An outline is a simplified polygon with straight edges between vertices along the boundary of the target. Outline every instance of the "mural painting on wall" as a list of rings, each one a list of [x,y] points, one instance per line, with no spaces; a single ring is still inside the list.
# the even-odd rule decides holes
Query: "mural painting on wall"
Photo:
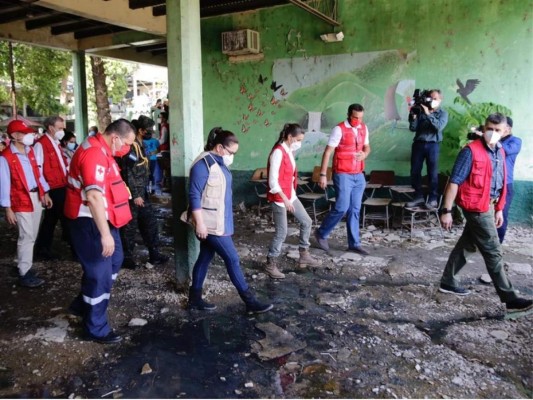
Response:
[[[273,96],[283,102],[285,121],[296,121],[306,129],[306,134],[302,148],[297,154],[298,164],[309,170],[318,164],[332,128],[338,123],[345,119],[348,106],[353,103],[361,103],[365,108],[365,121],[369,128],[373,156],[368,160],[369,168],[379,164],[379,169],[384,169],[385,164],[391,169],[409,159],[412,135],[408,129],[407,120],[410,98],[415,88],[415,81],[411,79],[403,79],[403,70],[407,63],[416,53],[408,53],[397,50],[342,54],[328,56],[279,59],[274,62],[273,71],[273,80],[283,82],[283,89],[290,94],[285,97],[276,91]],[[403,170],[410,167],[404,164]]]

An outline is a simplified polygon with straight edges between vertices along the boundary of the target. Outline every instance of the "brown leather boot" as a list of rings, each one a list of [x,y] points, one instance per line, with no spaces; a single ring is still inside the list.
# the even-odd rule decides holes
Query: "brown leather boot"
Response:
[[[265,271],[272,279],[283,279],[285,278],[285,274],[284,274],[278,269],[279,265],[278,258],[271,257],[267,257],[267,265]]]
[[[299,250],[300,254],[299,261],[299,266],[300,268],[304,268],[307,266],[314,267],[318,267],[322,265],[322,261],[313,258],[310,253],[308,249],[300,248]]]

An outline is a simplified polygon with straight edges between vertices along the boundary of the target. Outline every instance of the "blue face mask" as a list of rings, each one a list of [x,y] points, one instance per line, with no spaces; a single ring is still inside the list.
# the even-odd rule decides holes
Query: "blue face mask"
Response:
[[[67,148],[72,151],[74,151],[76,149],[77,145],[77,143],[76,143],[71,142],[67,143]]]

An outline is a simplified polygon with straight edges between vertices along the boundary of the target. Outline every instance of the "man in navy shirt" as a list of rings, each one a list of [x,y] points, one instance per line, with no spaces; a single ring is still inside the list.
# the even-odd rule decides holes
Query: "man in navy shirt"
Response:
[[[520,151],[522,143],[521,139],[512,134],[513,121],[511,117],[507,117],[507,124],[508,128],[501,137],[501,144],[504,150],[506,158],[506,172],[507,182],[506,184],[507,188],[506,203],[503,212],[503,223],[497,230],[500,243],[502,243],[504,239],[508,222],[508,215],[514,193],[513,191],[514,169],[516,158]]]

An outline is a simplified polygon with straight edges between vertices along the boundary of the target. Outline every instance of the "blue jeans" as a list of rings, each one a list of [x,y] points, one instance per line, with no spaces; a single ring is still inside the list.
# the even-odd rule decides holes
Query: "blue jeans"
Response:
[[[508,216],[510,207],[514,196],[513,185],[514,184],[510,183],[506,185],[507,190],[506,201],[503,211],[503,223],[501,227],[497,229],[499,240],[502,244],[506,233],[508,222]]]
[[[96,337],[106,336],[111,330],[107,316],[107,309],[113,284],[117,277],[124,258],[120,235],[117,228],[110,226],[110,231],[115,243],[115,250],[111,257],[102,257],[101,235],[93,219],[86,217],[81,217],[71,221],[70,230],[72,244],[82,266],[83,272],[81,283],[81,295],[77,298],[72,306],[82,312],[84,326],[87,332]]]
[[[414,199],[423,197],[422,186],[422,171],[424,160],[426,161],[428,179],[428,183],[430,188],[428,201],[438,200],[438,171],[439,149],[439,143],[435,142],[413,142],[412,146],[411,161],[411,183],[415,191]]]
[[[249,289],[241,270],[239,257],[231,236],[217,236],[209,234],[206,239],[200,241],[200,252],[197,260],[194,266],[192,276],[192,289],[201,290],[207,274],[210,263],[216,253],[222,258],[224,262],[231,281],[238,291],[240,293],[244,292]]]
[[[346,223],[349,249],[360,246],[359,221],[362,198],[366,185],[364,173],[350,174],[343,173],[339,174],[335,173],[333,176],[333,181],[336,194],[336,200],[334,209],[330,211],[323,221],[318,231],[320,238],[328,238],[331,232],[346,213]]]

